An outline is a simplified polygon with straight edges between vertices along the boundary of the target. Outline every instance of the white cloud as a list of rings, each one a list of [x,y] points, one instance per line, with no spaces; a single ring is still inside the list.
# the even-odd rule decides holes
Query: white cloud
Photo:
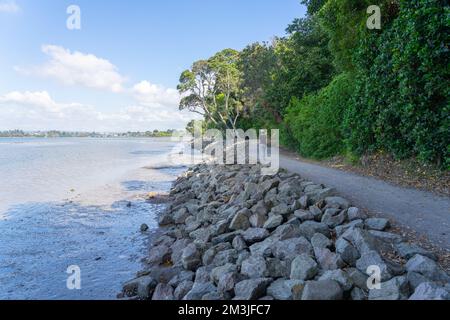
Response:
[[[58,103],[53,100],[48,92],[13,92],[0,96],[0,130],[7,128],[11,129],[11,124],[15,124],[13,128],[35,130],[58,129],[88,131],[143,131],[151,129],[182,129],[191,119],[199,119],[198,115],[179,110],[180,95],[176,89],[166,87],[144,80],[126,89],[125,85],[126,79],[118,73],[117,67],[107,60],[99,58],[92,54],[73,52],[60,46],[44,45],[41,50],[51,59],[42,65],[28,69],[22,68],[16,68],[21,74],[34,75],[55,79],[66,85],[75,85],[118,93],[124,98],[129,100],[124,108],[109,113],[97,112],[95,108],[74,103],[66,104]],[[16,114],[20,114],[24,121],[17,120],[9,122],[5,119],[14,115],[11,105],[15,108]],[[36,111],[42,112],[37,119]],[[6,110],[13,112],[6,115]],[[25,124],[29,120],[30,125]]]
[[[92,54],[87,54],[76,51],[73,52],[60,46],[50,45],[45,45],[41,47],[43,52],[51,59],[42,66],[28,68],[16,67],[16,70],[24,74],[36,75],[42,77],[53,78],[66,85],[78,85],[90,88],[106,90],[114,92],[121,92],[126,79],[118,72],[117,67],[107,60],[99,58]]]
[[[157,129],[161,130],[170,128],[177,129],[183,129],[192,118],[191,114],[174,110],[163,105],[150,107],[140,105],[127,107],[115,112],[99,112],[94,107],[76,103],[60,103],[55,101],[48,92],[21,92],[15,91],[0,96],[0,130],[22,129],[27,130],[48,130],[85,131],[115,132],[122,131],[143,131]]]
[[[9,13],[15,13],[20,11],[20,8],[15,1],[1,1],[0,4],[0,12]]]
[[[147,81],[142,81],[133,86],[131,91],[135,99],[141,104],[145,106],[154,107],[168,106],[173,107],[178,107],[180,99],[180,95],[176,89],[168,88],[159,85],[153,84]]]

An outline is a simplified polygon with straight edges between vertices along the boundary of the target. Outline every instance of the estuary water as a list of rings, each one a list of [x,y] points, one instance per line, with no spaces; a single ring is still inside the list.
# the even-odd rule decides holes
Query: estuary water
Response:
[[[157,215],[164,205],[148,203],[145,196],[150,192],[168,192],[173,181],[185,168],[179,163],[174,162],[172,155],[176,153],[176,143],[164,138],[124,139],[56,138],[49,139],[31,138],[0,138],[0,299],[115,299],[125,281],[131,279],[142,266],[142,259],[146,256],[148,234],[140,232],[140,225],[144,223],[150,226],[150,232],[157,227]],[[69,289],[67,283],[69,266],[78,266],[80,271],[81,289]]]

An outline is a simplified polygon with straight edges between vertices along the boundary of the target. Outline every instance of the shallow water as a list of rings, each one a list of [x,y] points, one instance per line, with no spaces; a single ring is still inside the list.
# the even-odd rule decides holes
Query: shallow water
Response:
[[[168,162],[167,156],[173,149],[176,143],[162,139],[89,139],[65,138],[61,139],[0,139],[0,299],[114,299],[121,288],[123,282],[133,277],[142,266],[141,261],[147,250],[148,235],[140,233],[139,228],[142,223],[148,224],[152,230],[156,227],[156,215],[164,206],[147,203],[143,195],[152,191],[167,191],[175,178],[184,168],[178,164]],[[72,265],[80,266],[81,273],[81,290],[69,290],[66,285],[67,268]]]

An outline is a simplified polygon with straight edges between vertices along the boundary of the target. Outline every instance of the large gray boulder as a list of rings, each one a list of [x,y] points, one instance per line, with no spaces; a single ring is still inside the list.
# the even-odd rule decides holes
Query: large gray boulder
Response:
[[[443,287],[441,287],[434,283],[430,282],[424,282],[419,285],[414,292],[410,297],[409,300],[450,300],[450,295],[448,291]]]
[[[292,289],[293,291],[294,286],[304,286],[304,281],[298,280],[294,280],[278,279],[270,284],[270,285],[267,289],[267,294],[277,300],[292,300],[293,298],[293,294]]]
[[[123,286],[123,291],[125,295],[130,297],[137,296],[141,299],[149,299],[152,295],[158,283],[153,277],[149,276],[144,276],[137,278],[127,282]]]
[[[266,295],[266,291],[267,287],[273,280],[269,278],[258,278],[260,279],[255,279],[243,280],[236,284],[235,289],[236,295],[234,299],[237,300],[256,300]]]
[[[266,261],[263,257],[259,256],[250,256],[250,257],[242,262],[241,269],[241,274],[250,278],[263,278],[268,276],[268,267]]]
[[[174,298],[177,300],[182,300],[187,293],[191,290],[194,284],[194,282],[190,281],[183,281],[178,285],[174,291]]]
[[[181,261],[183,266],[186,270],[195,270],[201,263],[201,255],[195,244],[191,243],[182,251]]]
[[[408,298],[409,294],[409,288],[407,279],[404,275],[399,277],[395,277],[388,281],[380,283],[380,289],[375,289],[369,290],[369,300],[404,300]]]
[[[160,283],[159,283],[155,289],[154,294],[153,292],[152,300],[158,301],[173,300],[174,300],[174,292],[173,287],[168,284]]]
[[[269,236],[269,233],[267,229],[261,228],[248,228],[242,235],[247,244],[251,244],[262,241],[263,240]]]
[[[271,230],[276,228],[282,224],[284,219],[283,216],[279,215],[274,215],[270,216],[263,226],[263,228]]]
[[[336,281],[332,280],[321,280],[317,281],[307,281],[302,294],[302,300],[343,300],[343,291],[340,285]]]
[[[242,210],[238,211],[232,220],[229,226],[230,231],[231,230],[245,230],[249,228],[250,226],[249,218],[250,216],[250,212],[247,208]]]
[[[199,282],[195,281],[193,286],[191,290],[183,297],[183,300],[201,300],[203,296],[211,292],[213,292],[217,290],[217,288],[210,282]]]
[[[303,236],[309,240],[317,233],[321,233],[327,237],[330,237],[330,231],[328,227],[325,223],[322,223],[314,221],[306,221],[301,224],[298,229],[300,235]]]
[[[294,238],[276,242],[271,246],[271,250],[274,256],[279,259],[284,260],[292,260],[298,255],[307,254],[312,256],[313,252],[312,246],[306,238],[301,237],[299,238]]]
[[[389,220],[382,218],[370,218],[365,220],[365,225],[368,229],[380,231],[383,231],[391,226]]]
[[[327,271],[322,275],[320,276],[318,280],[333,280],[337,282],[341,287],[344,291],[348,291],[352,289],[353,285],[353,281],[352,280],[347,273],[340,269],[336,269],[338,270],[331,270]]]
[[[317,264],[309,255],[305,254],[301,254],[294,259],[291,264],[291,268],[290,279],[301,280],[309,280],[313,278],[317,273],[319,269]]]
[[[358,251],[350,242],[345,239],[341,237],[336,241],[335,245],[336,249],[336,253],[340,255],[341,259],[346,263],[351,266],[355,266],[356,262],[360,257],[360,255]]]
[[[442,282],[446,283],[450,279],[448,275],[444,271],[440,269],[436,262],[427,257],[417,254],[407,262],[406,266],[407,272],[415,272],[420,274],[433,281]]]

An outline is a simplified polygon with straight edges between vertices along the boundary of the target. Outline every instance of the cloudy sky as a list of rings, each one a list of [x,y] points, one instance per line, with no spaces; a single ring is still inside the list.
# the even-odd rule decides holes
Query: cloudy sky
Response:
[[[286,25],[295,18],[304,15],[304,8],[295,0],[254,0],[154,0],[144,1],[74,0],[70,1],[38,0],[0,0],[0,130],[22,129],[26,130],[117,131],[165,129],[182,129],[193,116],[188,113],[178,111],[179,96],[176,87],[180,73],[189,67],[193,61],[208,57],[225,47],[240,49],[250,42],[269,40],[275,35],[283,35]],[[70,30],[66,27],[67,9],[72,3],[81,7],[81,30]]]

